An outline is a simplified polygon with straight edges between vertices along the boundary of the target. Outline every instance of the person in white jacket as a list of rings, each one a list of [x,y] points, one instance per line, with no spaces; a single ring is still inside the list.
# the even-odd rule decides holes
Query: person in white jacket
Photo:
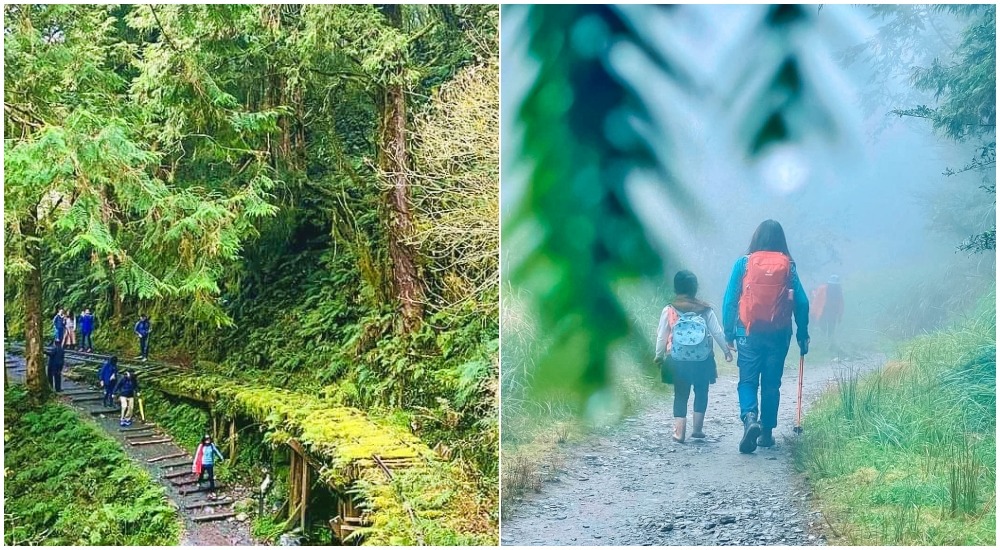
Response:
[[[679,443],[685,442],[688,399],[693,388],[694,393],[692,438],[705,438],[703,430],[705,413],[707,409],[709,385],[717,381],[717,368],[714,355],[713,339],[724,352],[726,362],[733,362],[732,350],[728,347],[718,318],[710,305],[696,298],[698,284],[696,276],[688,270],[678,271],[674,278],[675,299],[662,310],[657,332],[655,354],[657,362],[661,364],[661,381],[674,385],[674,427],[673,440]]]

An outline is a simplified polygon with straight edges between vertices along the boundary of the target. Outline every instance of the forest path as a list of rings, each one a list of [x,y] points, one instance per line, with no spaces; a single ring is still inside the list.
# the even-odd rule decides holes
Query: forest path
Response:
[[[166,435],[152,422],[144,422],[139,418],[138,403],[133,425],[127,428],[119,427],[119,410],[104,408],[101,403],[101,390],[63,376],[63,390],[58,399],[75,410],[85,421],[94,423],[117,441],[128,456],[137,464],[149,472],[153,479],[165,487],[168,498],[176,507],[183,522],[180,544],[188,546],[222,546],[253,545],[249,523],[234,520],[233,503],[248,497],[248,491],[238,487],[224,487],[217,481],[216,502],[208,502],[208,491],[186,493],[198,487],[193,483],[176,484],[195,478],[191,471],[193,458],[190,451],[181,447]],[[9,383],[23,383],[25,376],[25,362],[20,349],[8,347],[5,351],[5,365]],[[67,352],[65,373],[75,368],[97,369],[93,365],[73,357]],[[136,445],[132,443],[152,440],[167,440],[151,444]],[[180,455],[151,462],[149,460],[170,455]],[[204,520],[213,515],[223,515],[217,519]]]
[[[791,452],[796,409],[798,365],[791,367],[794,345],[783,377],[775,446],[748,454],[739,454],[738,443],[742,434],[736,389],[736,369],[721,362],[719,381],[711,386],[704,430],[708,438],[701,441],[690,439],[690,411],[686,444],[672,442],[672,396],[662,400],[617,425],[596,430],[579,443],[556,449],[562,453],[539,493],[526,496],[501,523],[501,543],[507,545],[825,545],[822,515],[813,509],[812,496],[804,478],[795,472]],[[859,360],[811,364],[806,357],[803,394],[804,411],[841,373],[879,368],[885,358],[871,357]]]

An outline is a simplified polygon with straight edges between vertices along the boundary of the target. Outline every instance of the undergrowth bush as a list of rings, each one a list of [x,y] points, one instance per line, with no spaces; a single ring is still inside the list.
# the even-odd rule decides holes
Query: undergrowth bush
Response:
[[[917,338],[903,347],[898,359],[881,370],[864,375],[849,372],[838,381],[836,390],[825,395],[804,420],[804,433],[795,451],[797,466],[809,475],[828,517],[833,519],[834,535],[848,544],[994,545],[995,541],[996,419],[996,327],[995,298],[989,296],[976,313],[947,330]]]
[[[78,417],[71,409],[56,403],[32,404],[22,386],[7,387],[4,395],[5,427],[4,543],[8,545],[170,545],[178,543],[181,527],[176,511],[167,501],[164,488],[150,478],[149,474],[132,463],[117,443],[96,427]]]

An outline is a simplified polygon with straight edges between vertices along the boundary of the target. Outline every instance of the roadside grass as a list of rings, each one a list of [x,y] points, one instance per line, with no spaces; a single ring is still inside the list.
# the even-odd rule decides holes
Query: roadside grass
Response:
[[[66,406],[55,402],[34,404],[22,386],[9,386],[4,393],[5,426],[4,483],[4,545],[174,545],[178,543],[181,528],[176,509],[168,502],[164,488],[153,481],[148,473],[133,463],[114,440]]]
[[[813,408],[803,421],[804,432],[794,449],[797,467],[807,474],[832,532],[831,543],[858,545],[994,545],[996,540],[996,329],[995,298],[990,296],[974,315],[949,329],[910,340],[882,370],[863,375],[849,372]]]

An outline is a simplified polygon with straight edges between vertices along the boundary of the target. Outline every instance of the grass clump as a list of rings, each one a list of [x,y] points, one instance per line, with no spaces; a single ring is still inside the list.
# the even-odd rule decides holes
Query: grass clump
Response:
[[[32,402],[22,386],[11,386],[4,393],[5,430],[4,545],[173,545],[178,543],[181,527],[175,508],[168,503],[164,489],[153,481],[148,473],[132,463],[116,442],[95,426],[83,420],[66,406],[51,402],[39,405]]]
[[[797,466],[809,475],[833,532],[834,542],[845,544],[995,545],[996,384],[995,303],[991,298],[975,315],[946,330],[918,338],[905,345],[899,358],[879,371],[863,375],[851,372],[841,377],[835,390],[825,395],[804,420],[804,433],[795,450]]]

